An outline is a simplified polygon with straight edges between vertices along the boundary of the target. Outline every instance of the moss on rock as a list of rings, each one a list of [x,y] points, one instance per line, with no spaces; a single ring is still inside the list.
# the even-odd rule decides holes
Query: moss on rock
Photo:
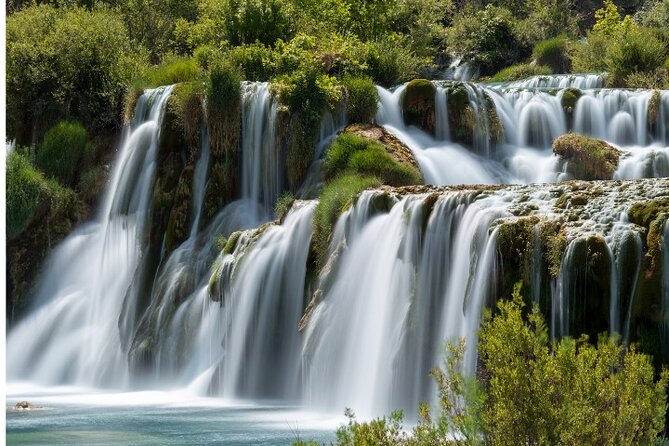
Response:
[[[615,148],[604,141],[576,134],[571,133],[557,138],[553,143],[553,153],[559,157],[562,164],[567,163],[567,167],[568,171],[574,178],[582,180],[598,180],[611,179],[618,166],[620,152]]]
[[[631,207],[628,214],[630,221],[642,227],[646,228],[646,277],[653,276],[656,270],[658,270],[662,260],[662,238],[665,224],[669,218],[669,196],[665,196],[648,201],[636,203]]]
[[[407,125],[414,125],[434,135],[436,122],[435,109],[435,100],[436,88],[430,81],[423,79],[416,79],[409,82],[406,86],[401,100],[404,119]]]
[[[573,122],[573,118],[576,104],[582,95],[582,91],[578,89],[574,88],[568,88],[563,90],[561,98],[561,105],[564,111],[567,121],[568,125],[571,126]]]

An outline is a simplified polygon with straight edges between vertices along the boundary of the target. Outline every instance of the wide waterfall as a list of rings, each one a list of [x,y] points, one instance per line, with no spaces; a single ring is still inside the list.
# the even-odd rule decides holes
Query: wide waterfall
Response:
[[[42,385],[71,384],[122,389],[180,388],[198,395],[294,404],[340,414],[347,406],[364,416],[377,416],[402,407],[410,417],[420,402],[433,400],[435,392],[428,372],[442,360],[444,343],[466,337],[465,372],[475,373],[477,332],[484,309],[521,278],[531,284],[530,295],[547,317],[552,337],[607,331],[620,333],[625,341],[633,340],[636,327],[660,315],[662,349],[669,349],[669,223],[664,225],[659,280],[649,280],[646,239],[649,229],[629,218],[631,204],[668,196],[669,158],[669,92],[632,91],[603,88],[603,75],[540,76],[519,83],[487,84],[434,81],[434,127],[426,130],[406,123],[403,102],[406,85],[389,90],[377,86],[380,98],[376,121],[408,147],[418,161],[427,187],[365,190],[343,210],[334,227],[325,266],[317,272],[310,247],[317,189],[321,172],[318,160],[333,135],[345,125],[344,107],[324,112],[314,147],[314,163],[301,188],[302,195],[280,219],[274,221],[274,204],[286,187],[285,156],[278,127],[280,108],[267,83],[244,82],[241,87],[238,197],[208,217],[204,216],[214,153],[204,117],[190,175],[186,235],[170,250],[167,236],[159,235],[155,260],[147,252],[160,137],[171,86],[147,91],[139,99],[97,218],[75,230],[51,255],[42,275],[34,309],[8,333],[7,358],[9,382],[26,381]],[[551,150],[553,139],[572,131],[604,139],[623,152],[613,179],[640,179],[628,182],[556,183],[570,177]],[[639,309],[640,289],[660,285],[661,302],[641,303],[657,310],[652,316]],[[519,240],[524,243],[511,254],[505,248]],[[465,116],[469,134],[458,133]],[[657,103],[654,115],[648,112],[651,101]]]
[[[623,179],[669,176],[669,140],[667,118],[669,111],[669,91],[660,91],[655,121],[651,122],[648,113],[649,103],[654,92],[648,91],[631,91],[601,88],[603,76],[595,75],[537,76],[526,81],[486,86],[469,83],[435,82],[435,134],[405,124],[402,107],[406,84],[391,91],[378,87],[381,101],[376,121],[410,147],[418,161],[428,183],[442,185],[553,182],[567,178],[551,149],[551,143],[558,137],[571,131],[603,139],[624,152],[614,178]],[[449,127],[449,116],[463,120],[472,119],[472,134],[469,146],[456,138],[454,129]],[[466,108],[451,109],[452,97],[464,95]],[[573,107],[565,105],[565,95],[573,95],[575,90],[579,96]]]

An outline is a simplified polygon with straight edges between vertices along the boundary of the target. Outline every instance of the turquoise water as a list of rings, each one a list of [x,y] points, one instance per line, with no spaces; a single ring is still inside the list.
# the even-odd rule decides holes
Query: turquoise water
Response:
[[[13,411],[13,405],[23,398],[7,397],[7,445],[70,445],[74,444],[97,445],[201,445],[209,444],[230,445],[289,445],[298,438],[327,443],[333,440],[336,427],[344,420],[340,418],[304,412],[292,407],[264,405],[223,405],[217,400],[199,399],[195,401],[170,401],[169,394],[161,394],[156,402],[144,401],[136,405],[147,393],[113,395],[105,394],[54,396],[31,395],[30,403],[45,407],[39,410]],[[124,406],[123,399],[128,401]]]

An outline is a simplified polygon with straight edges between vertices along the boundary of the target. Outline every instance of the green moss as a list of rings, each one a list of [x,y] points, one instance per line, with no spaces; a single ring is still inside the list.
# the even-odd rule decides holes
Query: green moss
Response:
[[[412,166],[398,161],[389,154],[383,144],[377,141],[345,132],[344,132],[335,139],[326,152],[325,161],[325,170],[327,177],[332,178],[345,171],[356,172],[363,176],[374,176],[382,180],[384,184],[399,186],[417,184],[421,183],[421,174]]]
[[[142,96],[144,90],[139,87],[134,86],[127,88],[124,95],[123,106],[123,114],[124,124],[127,125],[131,124],[132,119],[138,99]]]
[[[430,81],[423,79],[415,79],[408,83],[402,95],[402,106],[405,122],[409,125],[414,125],[431,133],[435,132],[435,100],[436,88]]]
[[[513,290],[513,285],[520,281],[527,285],[530,284],[533,260],[534,238],[534,228],[540,221],[538,217],[534,216],[528,217],[522,217],[509,220],[502,220],[497,227],[497,245],[498,251],[502,264],[501,274],[503,294],[504,296],[508,290]],[[528,285],[524,288],[529,289]]]
[[[352,77],[348,77],[343,79],[343,84],[346,89],[347,95],[346,104],[348,121],[354,123],[371,123],[374,119],[378,107],[379,95],[375,85],[371,78]]]
[[[647,229],[646,240],[646,262],[647,266],[646,273],[648,277],[652,276],[661,264],[662,260],[662,238],[665,224],[669,218],[669,197],[661,197],[647,202],[635,203],[630,209],[628,214],[631,222],[644,227]]]
[[[546,262],[550,276],[556,278],[559,274],[561,263],[568,244],[566,234],[562,232],[560,223],[554,222],[545,222],[540,225],[541,241],[544,248],[544,258]]]
[[[493,82],[506,82],[520,80],[539,75],[548,75],[552,74],[552,69],[546,66],[526,64],[520,64],[505,68],[494,75],[491,80]]]
[[[241,231],[237,231],[232,233],[228,239],[223,251],[224,254],[232,254],[234,251],[240,238],[240,236],[244,233]]]
[[[574,88],[568,88],[563,91],[561,99],[561,104],[566,113],[572,113],[575,108],[576,104],[578,100],[582,95],[582,91],[578,89]]]
[[[294,194],[287,192],[280,196],[275,205],[274,210],[275,216],[282,222],[285,216],[291,208],[295,200]]]
[[[176,121],[175,124],[181,127],[185,141],[193,153],[199,148],[199,141],[203,111],[202,106],[202,101],[205,91],[206,85],[202,82],[178,83],[173,89],[167,104],[168,108],[174,115]]]
[[[312,247],[316,261],[319,267],[322,267],[325,263],[332,230],[338,218],[350,203],[353,198],[363,190],[367,188],[381,185],[379,179],[372,177],[363,177],[348,174],[337,178],[325,185],[319,198],[319,202],[316,208],[313,223]]]
[[[617,168],[620,155],[619,151],[605,142],[600,140],[580,135],[570,133],[557,138],[553,143],[553,152],[560,157],[562,163],[568,163],[568,171],[574,178],[582,180],[602,180],[611,178]]]

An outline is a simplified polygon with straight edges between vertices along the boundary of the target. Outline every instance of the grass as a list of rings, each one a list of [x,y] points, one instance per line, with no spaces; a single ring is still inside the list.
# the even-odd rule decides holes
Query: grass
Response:
[[[526,64],[520,64],[512,66],[503,69],[493,76],[491,80],[493,82],[505,82],[521,80],[538,75],[548,75],[552,74],[552,70],[546,66]]]

